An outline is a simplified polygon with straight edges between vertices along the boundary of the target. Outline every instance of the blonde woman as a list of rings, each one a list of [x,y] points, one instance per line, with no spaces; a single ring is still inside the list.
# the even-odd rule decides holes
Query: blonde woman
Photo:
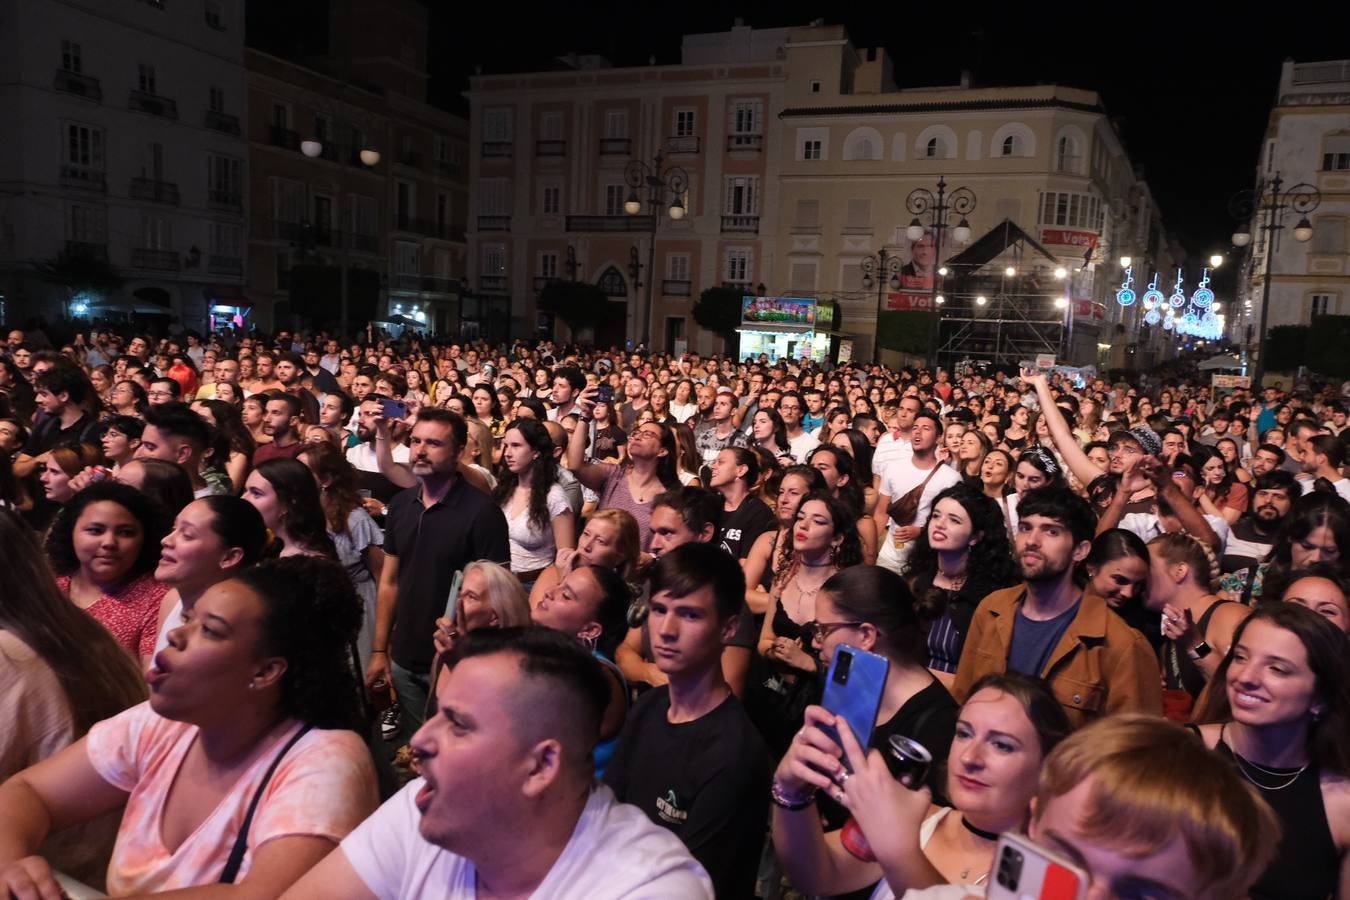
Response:
[[[520,581],[505,567],[489,560],[478,560],[466,565],[453,620],[441,617],[436,620],[433,640],[439,656],[449,652],[463,635],[480,628],[506,628],[530,624],[530,607]]]

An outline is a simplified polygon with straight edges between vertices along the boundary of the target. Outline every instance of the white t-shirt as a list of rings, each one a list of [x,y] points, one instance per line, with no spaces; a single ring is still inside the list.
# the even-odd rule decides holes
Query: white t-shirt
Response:
[[[713,900],[712,881],[676,836],[651,822],[639,807],[618,803],[609,787],[599,785],[592,791],[568,844],[532,897],[541,900],[606,900],[610,898],[680,898]],[[421,778],[414,780],[356,828],[340,845],[341,852],[369,890],[382,900],[434,898],[442,900],[473,900],[476,896],[476,875],[474,863],[424,840],[419,833],[420,816],[413,801],[424,782]]]
[[[817,435],[804,431],[795,438],[789,438],[789,450],[795,461],[800,464],[804,464],[812,450],[819,446],[820,442]]]
[[[1163,533],[1159,517],[1154,513],[1131,513],[1123,516],[1118,527],[1133,532],[1146,543]],[[1222,558],[1230,532],[1230,526],[1222,517],[1205,514],[1203,517],[1220,540],[1220,546],[1216,552],[1217,557]]]
[[[884,494],[894,502],[918,486],[930,475],[931,469],[918,469],[909,461],[894,463],[882,474],[878,492]],[[945,489],[961,482],[959,474],[951,467],[939,464],[920,496],[920,502],[914,523],[890,523],[892,527],[899,525],[926,525],[934,498]],[[893,532],[880,536],[877,564],[897,572],[901,570],[915,541],[906,542],[901,548],[896,546]]]
[[[1331,482],[1337,494],[1342,498],[1350,502],[1350,479],[1342,478],[1335,481]],[[1315,479],[1311,479],[1300,482],[1301,488],[1304,495],[1311,493],[1314,489]]]
[[[922,889],[908,889],[901,900],[962,900],[968,896],[982,897],[986,894],[982,884],[961,885],[945,884]],[[921,849],[925,849],[938,825],[952,809],[942,808],[925,819],[921,825],[919,845]],[[870,900],[895,900],[895,894],[886,881],[882,880],[871,895]]]
[[[504,506],[503,512],[507,517],[511,559],[510,564],[512,572],[519,574],[537,571],[546,567],[554,561],[557,551],[551,520],[572,512],[566,493],[561,485],[554,483],[549,489],[546,500],[550,521],[541,528],[530,520],[528,503],[512,517]]]
[[[896,437],[894,431],[888,431],[881,436],[874,450],[873,459],[873,474],[884,477],[886,470],[894,463],[898,461],[908,462],[913,456],[912,443],[908,438]]]
[[[380,470],[376,460],[374,443],[363,442],[347,450],[346,459],[359,471],[376,473]],[[397,444],[392,449],[393,460],[398,463],[407,464],[410,457],[409,448],[403,444]]]

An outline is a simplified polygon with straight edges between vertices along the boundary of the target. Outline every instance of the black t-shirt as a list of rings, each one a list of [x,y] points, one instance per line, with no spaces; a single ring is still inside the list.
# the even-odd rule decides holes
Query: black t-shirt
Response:
[[[395,626],[389,650],[393,660],[414,673],[429,672],[435,648],[430,638],[435,626],[435,619],[443,614],[454,573],[472,561],[483,559],[507,564],[510,554],[506,517],[488,496],[458,478],[442,500],[428,509],[422,502],[420,487],[403,490],[389,504],[383,550],[398,561],[398,590]]]
[[[613,425],[595,429],[594,441],[591,454],[594,459],[603,460],[619,457],[619,447],[627,444],[627,434],[623,429]]]
[[[29,440],[22,451],[27,455],[35,457],[56,447],[76,444],[84,440],[89,440],[96,429],[97,422],[86,414],[82,414],[69,428],[62,428],[59,416],[47,415],[34,426]]]
[[[603,779],[621,801],[640,806],[653,822],[675,833],[709,874],[719,898],[752,898],[764,838],[771,770],[769,751],[735,696],[730,694],[718,707],[695,721],[676,724],[668,722],[670,702],[668,686],[651,690],[637,701],[630,713]]]
[[[736,510],[728,513],[724,511],[717,538],[718,542],[722,549],[738,559],[743,559],[747,556],[755,541],[761,534],[776,527],[775,516],[766,504],[751,496],[746,496]]]

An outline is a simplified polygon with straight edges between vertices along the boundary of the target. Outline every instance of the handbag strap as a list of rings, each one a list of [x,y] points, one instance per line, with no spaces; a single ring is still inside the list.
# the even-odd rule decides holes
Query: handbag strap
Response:
[[[312,729],[312,725],[306,724],[289,739],[272,761],[252,798],[218,883],[231,885],[235,881],[248,847],[248,835],[254,815],[263,793],[275,771],[284,757],[299,740]]]

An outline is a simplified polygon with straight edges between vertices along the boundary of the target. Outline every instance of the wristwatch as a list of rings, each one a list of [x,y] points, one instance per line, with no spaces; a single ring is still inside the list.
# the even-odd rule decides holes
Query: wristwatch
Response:
[[[1187,654],[1193,661],[1199,661],[1211,653],[1212,648],[1203,640],[1193,648],[1187,650]]]

